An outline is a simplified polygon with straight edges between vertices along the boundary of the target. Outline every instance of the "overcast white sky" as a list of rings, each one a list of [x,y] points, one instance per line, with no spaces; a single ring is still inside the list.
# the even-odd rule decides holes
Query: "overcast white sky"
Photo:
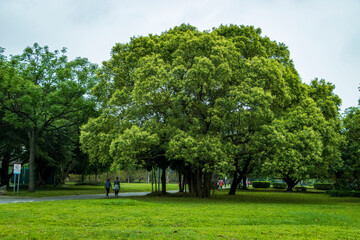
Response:
[[[260,0],[198,0],[165,0],[161,1],[151,0],[125,0],[121,1],[107,0],[0,0],[0,46],[6,49],[6,54],[20,54],[26,46],[31,46],[35,41],[42,45],[47,45],[53,50],[64,47],[68,48],[68,55],[71,59],[78,56],[86,57],[91,61],[99,64],[103,61],[109,59],[111,48],[118,42],[123,43],[128,42],[132,36],[158,34],[182,23],[189,23],[201,30],[209,30],[222,24],[252,25],[261,28],[264,35],[275,41],[285,43],[289,48],[296,67],[303,81],[307,83],[317,77],[335,84],[337,93],[343,101],[342,110],[348,107],[357,105],[360,96],[358,88],[360,83],[360,0]]]

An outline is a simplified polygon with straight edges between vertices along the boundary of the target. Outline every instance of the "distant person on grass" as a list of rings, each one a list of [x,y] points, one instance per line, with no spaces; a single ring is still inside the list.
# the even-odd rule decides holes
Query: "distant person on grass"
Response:
[[[106,194],[107,198],[109,195],[110,188],[112,187],[110,180],[111,179],[107,179],[107,180],[105,184]]]
[[[120,182],[118,177],[116,177],[116,180],[114,182],[114,188],[113,188],[115,192],[115,196],[117,199],[118,195],[118,194],[120,190]]]

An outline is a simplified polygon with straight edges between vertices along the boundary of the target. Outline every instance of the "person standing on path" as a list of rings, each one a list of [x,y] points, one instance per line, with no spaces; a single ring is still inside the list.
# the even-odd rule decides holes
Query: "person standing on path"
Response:
[[[118,194],[120,190],[120,182],[118,177],[116,177],[116,180],[114,182],[114,188],[113,188],[115,192],[115,196],[117,199],[118,195]]]
[[[109,195],[110,188],[112,187],[110,180],[111,179],[107,179],[107,180],[105,184],[106,194],[107,198]]]

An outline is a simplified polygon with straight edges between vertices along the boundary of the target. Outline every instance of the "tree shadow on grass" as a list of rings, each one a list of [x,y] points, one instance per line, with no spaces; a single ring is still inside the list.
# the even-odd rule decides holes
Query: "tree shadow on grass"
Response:
[[[147,197],[133,197],[140,201],[154,201],[159,202],[166,201],[170,201],[174,203],[190,202],[193,204],[197,203],[202,204],[205,202],[217,204],[218,203],[233,203],[244,204],[248,203],[257,204],[302,204],[300,205],[309,204],[330,204],[353,203],[360,203],[360,198],[335,198],[323,193],[297,192],[275,191],[258,191],[260,190],[253,191],[240,191],[235,195],[229,195],[224,192],[217,192],[215,195],[205,199],[201,199],[193,196],[188,193],[174,193],[163,195],[159,194],[146,196]]]

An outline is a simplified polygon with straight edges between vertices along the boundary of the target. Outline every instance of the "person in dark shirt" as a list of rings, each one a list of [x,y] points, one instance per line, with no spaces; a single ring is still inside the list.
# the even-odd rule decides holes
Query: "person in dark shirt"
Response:
[[[106,194],[107,198],[109,195],[110,188],[112,187],[110,180],[111,179],[107,179],[107,180],[105,184]]]

